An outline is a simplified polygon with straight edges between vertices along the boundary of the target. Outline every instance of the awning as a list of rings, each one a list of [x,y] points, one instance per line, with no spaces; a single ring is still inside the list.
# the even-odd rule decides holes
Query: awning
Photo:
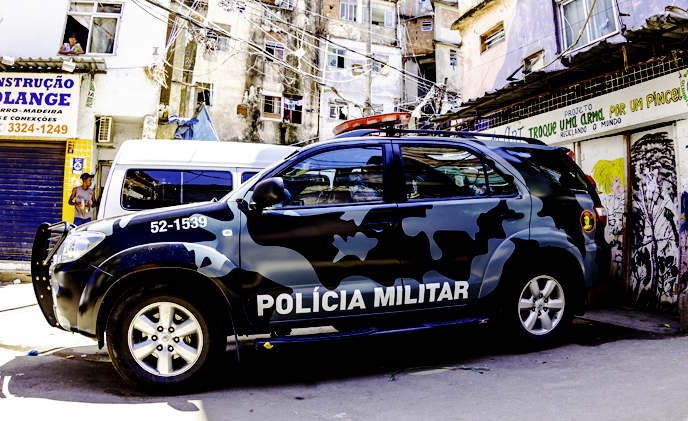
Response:
[[[622,34],[617,34],[561,58],[561,63],[568,68],[556,67],[556,63],[549,68],[541,71],[535,71],[524,76],[519,72],[514,76],[521,79],[510,82],[498,89],[487,92],[481,97],[468,100],[462,103],[459,111],[440,116],[432,120],[433,123],[442,123],[450,120],[480,117],[549,92],[574,85],[593,78],[659,57],[665,56],[670,59],[672,50],[688,50],[688,13],[675,7],[667,7],[666,12],[648,18],[642,27],[626,29]]]
[[[105,59],[101,58],[83,57],[66,56],[58,58],[17,58],[13,65],[1,65],[0,70],[15,72],[32,72],[36,73],[55,72],[65,72],[62,69],[63,62],[71,59],[76,65],[73,73],[89,73],[91,72],[103,74],[107,72]]]

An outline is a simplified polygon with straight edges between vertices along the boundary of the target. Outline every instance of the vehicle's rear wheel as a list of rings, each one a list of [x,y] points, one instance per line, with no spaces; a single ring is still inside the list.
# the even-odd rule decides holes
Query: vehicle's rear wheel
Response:
[[[160,285],[149,288],[126,292],[113,309],[107,324],[107,337],[108,351],[115,368],[122,377],[131,384],[147,392],[159,394],[177,393],[195,385],[215,359],[220,357],[226,346],[226,337],[222,331],[220,321],[212,318],[209,305],[203,300],[176,287]]]
[[[567,299],[573,300],[571,288],[568,281],[562,272],[551,270],[545,270],[536,275],[532,273],[520,278],[505,298],[502,313],[517,339],[521,339],[531,343],[547,343],[557,339],[573,320],[573,303],[567,303]]]

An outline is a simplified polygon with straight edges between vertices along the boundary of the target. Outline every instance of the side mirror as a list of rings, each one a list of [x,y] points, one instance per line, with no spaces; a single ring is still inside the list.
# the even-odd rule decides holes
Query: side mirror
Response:
[[[253,192],[252,201],[249,206],[253,210],[270,206],[281,202],[285,200],[286,196],[283,179],[280,177],[274,177],[262,181],[256,184]]]

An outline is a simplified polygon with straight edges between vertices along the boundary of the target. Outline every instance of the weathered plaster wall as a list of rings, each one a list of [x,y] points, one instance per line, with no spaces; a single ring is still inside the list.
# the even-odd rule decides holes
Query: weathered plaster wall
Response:
[[[324,15],[329,18],[326,22],[326,32],[333,37],[361,41],[367,41],[368,23],[363,23],[363,15],[366,11],[366,6],[363,2],[359,0],[356,13],[356,21],[351,21],[339,19],[339,0],[325,0],[323,5],[324,9]],[[373,37],[372,42],[375,44],[397,45],[396,28],[397,19],[395,2],[391,1],[373,1],[373,6],[378,6],[387,10],[393,10],[395,14],[393,27],[389,27],[373,25]]]
[[[316,136],[318,129],[317,108],[312,106],[314,100],[317,105],[317,89],[312,79],[297,74],[287,69],[280,63],[268,61],[258,54],[247,54],[250,50],[238,42],[230,40],[229,52],[217,52],[216,60],[208,60],[204,55],[204,48],[198,48],[193,82],[211,82],[215,84],[215,105],[207,108],[221,140],[234,140],[257,141],[268,143],[291,143]],[[241,14],[220,8],[216,2],[209,2],[208,19],[231,26],[231,32],[240,38],[249,39],[258,45],[265,45],[265,41],[278,41],[286,45],[285,60],[305,72],[314,72],[314,68],[304,62],[315,58],[317,64],[318,56],[312,47],[304,46],[308,53],[300,61],[294,56],[286,53],[296,50],[300,44],[292,29],[285,24],[276,25],[261,17],[264,13],[260,8]],[[303,95],[303,124],[290,124],[263,119],[260,115],[262,90],[278,94]],[[305,10],[319,11],[314,1],[300,2],[296,11],[269,9],[285,20],[313,32],[317,29],[314,18],[306,19]],[[249,115],[245,116],[237,113],[238,105],[249,105]],[[247,98],[252,91],[255,98]]]
[[[357,62],[362,63],[363,59],[347,51],[345,63],[346,68],[338,71],[331,67],[327,67],[327,77],[332,81],[327,83],[336,89],[339,95],[335,94],[330,88],[324,88],[320,104],[320,121],[322,138],[326,139],[332,135],[332,129],[343,121],[329,118],[329,101],[340,100],[344,99],[349,101],[349,114],[348,119],[358,118],[362,116],[361,108],[355,106],[364,104],[365,75],[354,75],[352,71],[352,63]],[[395,100],[401,99],[401,73],[391,70],[385,74],[379,73],[373,73],[371,88],[373,105],[382,105],[385,113],[394,111]],[[389,57],[388,63],[393,67],[398,69],[402,68],[400,48],[381,45],[372,45],[372,54],[384,55]],[[338,38],[337,43],[357,51],[365,51],[364,43]],[[321,62],[325,62],[324,52]]]
[[[478,0],[470,2],[460,2],[458,7],[460,16],[472,10],[471,14],[463,18],[459,23],[459,29],[464,41],[463,50],[465,79],[464,88],[464,98],[474,98],[482,96],[484,92],[500,88],[507,84],[506,78],[514,72],[522,63],[523,58],[541,49],[545,50],[545,63],[549,63],[561,52],[562,48],[559,43],[555,22],[559,14],[554,2],[538,0],[495,0],[482,2]],[[654,15],[664,13],[666,6],[673,6],[688,10],[688,0],[675,1],[661,0],[634,0],[622,2],[613,2],[624,16],[619,16],[621,27],[634,28],[643,26],[647,18]],[[503,19],[505,27],[506,41],[501,46],[480,54],[480,35]],[[558,62],[549,66],[551,70],[565,68]],[[515,78],[523,78],[522,73],[518,72]],[[615,39],[623,40],[617,35]]]
[[[462,92],[462,99],[465,100],[482,96],[487,91],[492,90],[500,70],[504,64],[513,18],[517,9],[517,0],[505,0],[491,2],[460,22],[458,28],[459,33],[462,39],[462,69],[463,73]],[[500,22],[504,22],[505,31],[507,35],[505,41],[482,53],[480,36],[488,31]],[[524,31],[530,28],[520,24]]]

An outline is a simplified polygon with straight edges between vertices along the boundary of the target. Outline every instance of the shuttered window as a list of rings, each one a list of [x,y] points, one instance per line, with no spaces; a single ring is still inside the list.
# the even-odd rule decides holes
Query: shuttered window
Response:
[[[26,261],[30,260],[31,248],[37,227],[43,222],[55,223],[62,219],[62,209],[65,155],[65,142],[49,141],[10,141],[0,140],[0,234],[0,260],[9,260]]]

